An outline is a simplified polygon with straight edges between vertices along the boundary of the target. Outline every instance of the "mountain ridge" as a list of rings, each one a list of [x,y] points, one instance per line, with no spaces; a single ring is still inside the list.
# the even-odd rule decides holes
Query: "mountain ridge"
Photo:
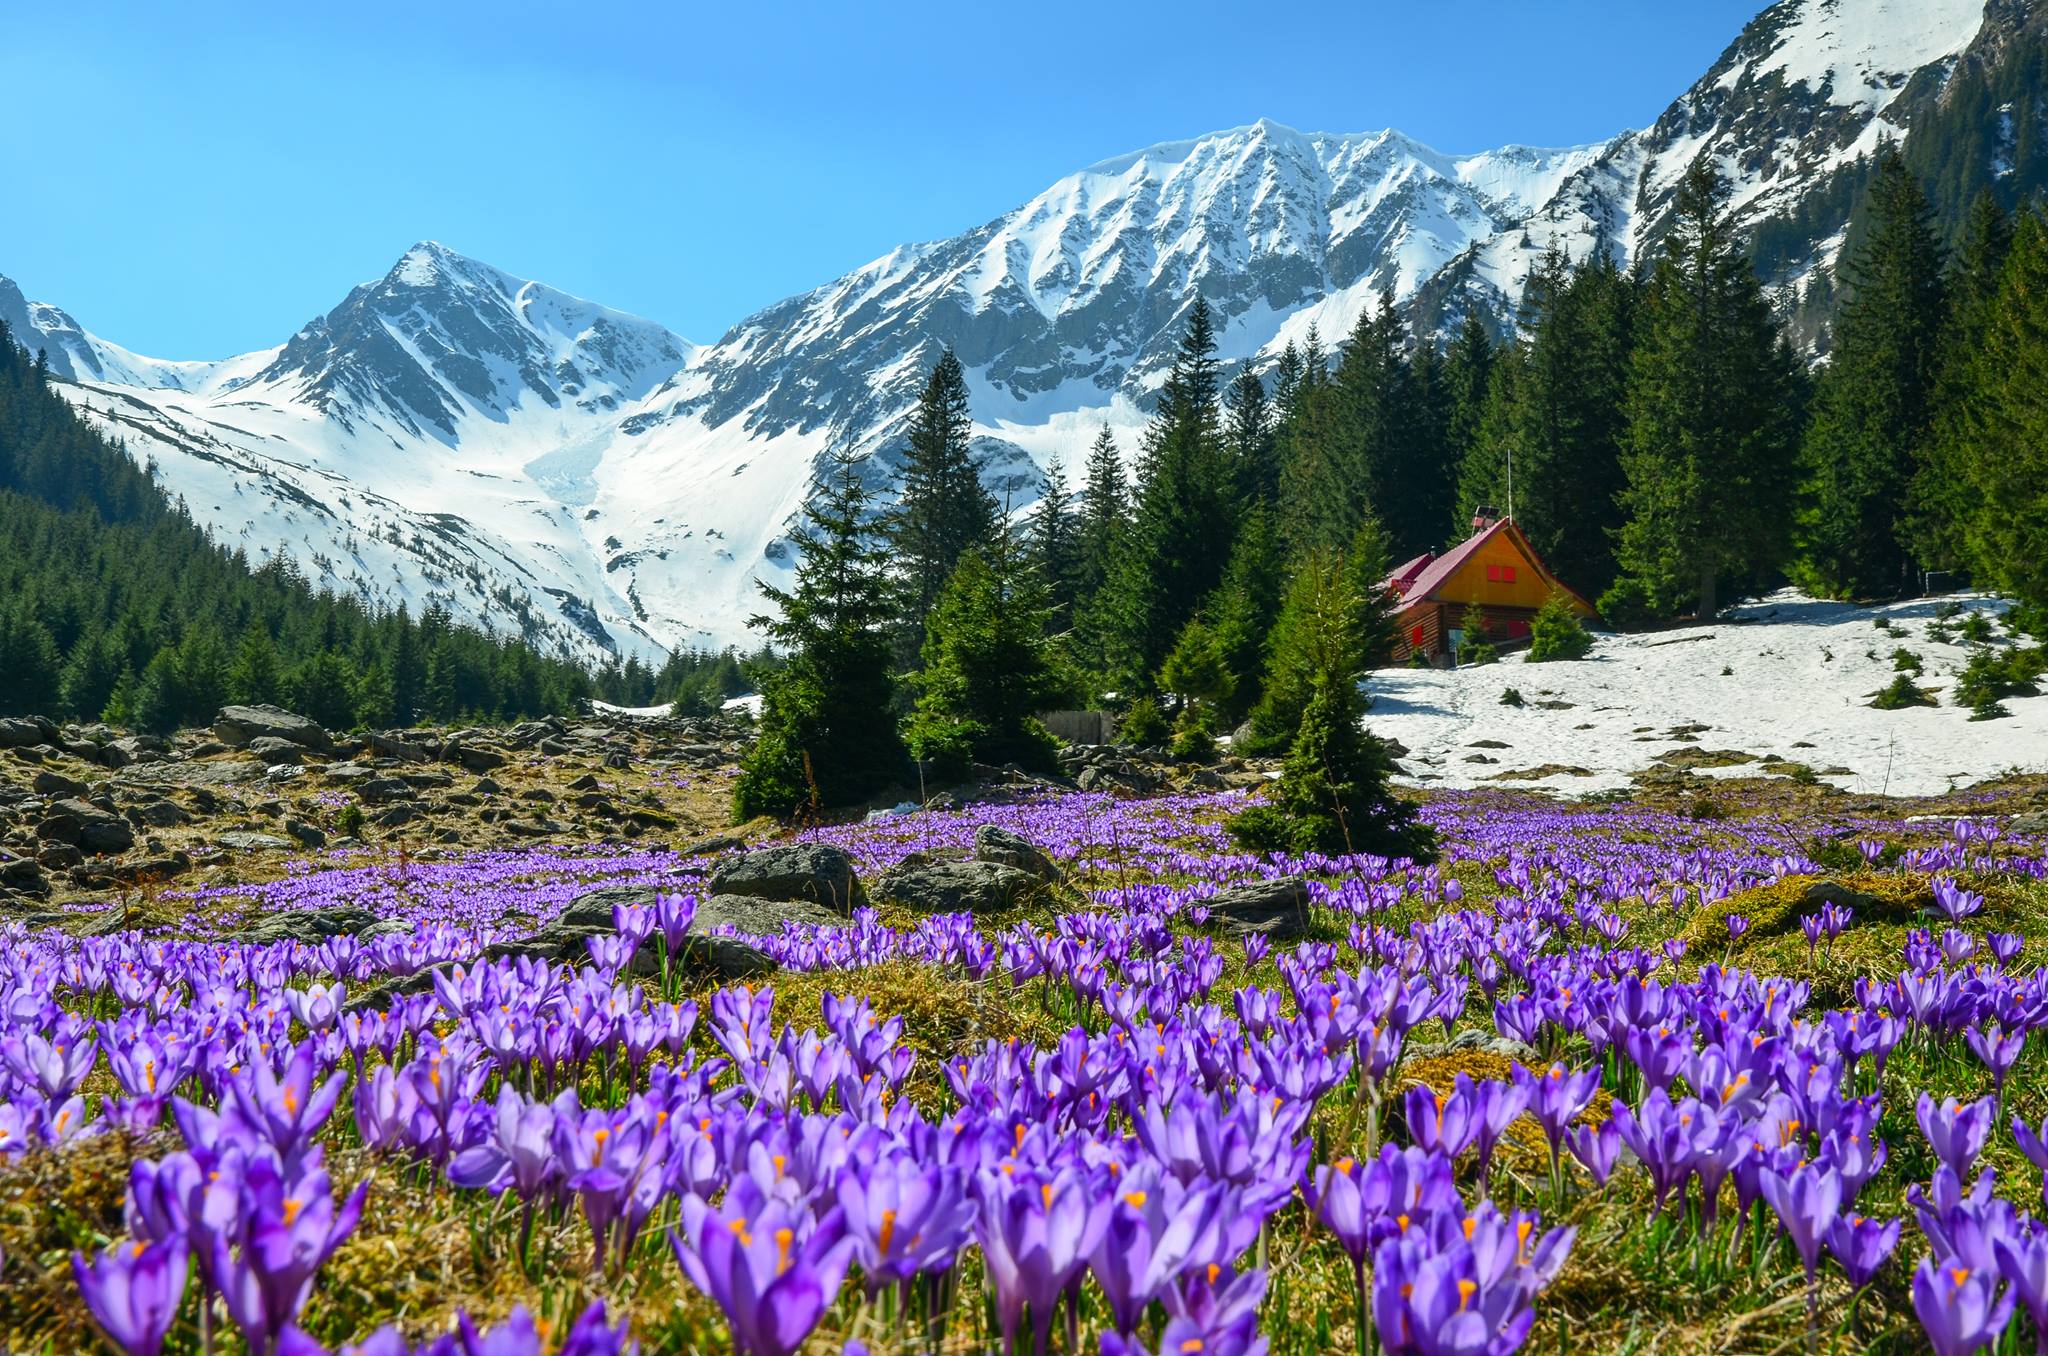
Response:
[[[520,597],[528,639],[586,658],[740,640],[758,600],[751,582],[787,568],[786,527],[818,458],[839,445],[873,453],[877,482],[892,475],[902,420],[931,361],[950,345],[967,369],[986,481],[1017,509],[1034,497],[1038,470],[1054,454],[1075,463],[1102,423],[1117,429],[1128,453],[1197,292],[1215,309],[1226,364],[1263,363],[1316,326],[1331,347],[1386,293],[1425,331],[1446,329],[1471,311],[1510,316],[1530,268],[1552,247],[1579,261],[1599,250],[1633,264],[1653,249],[1672,183],[1695,156],[1711,155],[1729,172],[1742,222],[1758,230],[1808,208],[1940,90],[1963,57],[2006,39],[2031,6],[1973,0],[1783,0],[1762,13],[1651,126],[1588,145],[1446,154],[1399,132],[1304,133],[1269,119],[1104,158],[960,235],[907,245],[743,319],[709,345],[423,241],[276,348],[213,363],[164,363],[130,354],[0,280],[0,319],[46,344],[80,406],[150,460],[216,533],[307,558],[323,583],[381,602],[437,603],[486,626]],[[1790,305],[1820,309],[1848,208],[1784,243],[1768,279]]]

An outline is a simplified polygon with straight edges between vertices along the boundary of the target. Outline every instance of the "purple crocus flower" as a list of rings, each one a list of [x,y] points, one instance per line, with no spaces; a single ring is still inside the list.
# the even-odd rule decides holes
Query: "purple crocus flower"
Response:
[[[1191,1188],[1147,1163],[1126,1174],[1116,1185],[1117,1200],[1110,1210],[1108,1225],[1090,1259],[1090,1267],[1109,1302],[1117,1332],[1127,1335],[1136,1329],[1150,1303],[1184,1270],[1222,1262],[1225,1251],[1225,1210],[1233,1204],[1226,1189],[1210,1183]]]
[[[1480,1128],[1478,1095],[1470,1075],[1459,1073],[1451,1094],[1444,1094],[1424,1084],[1411,1085],[1404,1098],[1406,1119],[1415,1144],[1424,1150],[1437,1150],[1454,1160],[1471,1145]]]
[[[1829,1226],[1826,1236],[1828,1249],[1840,1264],[1853,1288],[1867,1286],[1895,1249],[1901,1232],[1901,1220],[1882,1221],[1864,1216],[1841,1215]]]
[[[1802,1259],[1809,1288],[1813,1286],[1823,1245],[1830,1227],[1837,1221],[1843,1187],[1838,1173],[1831,1167],[1811,1162],[1787,1173],[1765,1170],[1760,1179],[1761,1190]]]
[[[2003,1085],[2025,1047],[2026,1033],[2025,1029],[2006,1031],[1996,1021],[1971,1025],[1964,1031],[1966,1044],[1991,1073],[1994,1083],[1994,1104],[2002,1098]]]
[[[1109,1224],[1109,1200],[1086,1173],[1068,1168],[1052,1176],[984,1170],[978,1180],[981,1211],[977,1235],[995,1292],[1006,1351],[1013,1350],[1017,1326],[1027,1305],[1032,1314],[1036,1350],[1043,1352],[1057,1299],[1097,1247]]]
[[[1942,1263],[1929,1256],[1921,1262],[1914,1275],[1912,1290],[1913,1306],[1936,1356],[1970,1356],[1992,1344],[2006,1327],[2015,1303],[2012,1291],[2000,1287],[1997,1272],[1970,1268],[1953,1261]]]
[[[253,1353],[273,1353],[309,1297],[317,1270],[356,1227],[368,1186],[360,1185],[337,1209],[326,1172],[309,1163],[301,1177],[287,1183],[271,1159],[260,1156],[250,1161],[240,1183],[240,1208],[233,1219],[209,1235],[199,1257],[208,1281],[219,1293]]]
[[[1529,1089],[1529,1104],[1543,1128],[1555,1163],[1566,1125],[1586,1108],[1599,1084],[1599,1069],[1593,1068],[1572,1072],[1560,1063],[1553,1063],[1539,1075],[1517,1064],[1514,1068],[1515,1082]]]
[[[1987,1097],[1973,1103],[1961,1103],[1951,1096],[1937,1106],[1930,1094],[1922,1091],[1916,1109],[1918,1123],[1938,1159],[1954,1171],[1958,1178],[1965,1178],[1984,1148],[1996,1111],[1996,1097]]]
[[[669,1234],[673,1250],[686,1276],[725,1312],[736,1350],[752,1356],[789,1356],[800,1348],[835,1297],[851,1258],[852,1242],[844,1237],[843,1218],[837,1207],[817,1218],[805,1207],[765,1195],[749,1176],[736,1178],[723,1203],[715,1208],[694,1195],[683,1198],[681,1224]]]
[[[918,1274],[943,1271],[950,1266],[972,1228],[976,1212],[961,1169],[951,1164],[927,1164],[909,1152],[895,1151],[872,1160],[855,1159],[838,1178],[837,1197],[871,1293],[887,1284],[903,1282]]]
[[[1942,913],[1952,922],[1958,921],[1981,910],[1985,902],[1984,896],[1962,889],[1951,877],[1944,876],[1936,878],[1931,884],[1936,902]]]
[[[2048,1352],[2048,1238],[2038,1226],[2026,1232],[2015,1231],[1992,1241],[2000,1273],[2010,1284],[2011,1292],[2028,1312],[2035,1328],[2037,1353]]]
[[[2022,934],[2010,932],[1994,932],[1987,934],[1986,940],[1999,966],[2008,970],[2024,949],[2025,939]]]
[[[1751,921],[1748,917],[1738,914],[1729,914],[1725,920],[1730,942],[1738,941],[1751,927]]]
[[[1596,1186],[1605,1186],[1611,1175],[1621,1144],[1621,1136],[1615,1120],[1611,1117],[1597,1126],[1578,1126],[1567,1135],[1566,1144],[1573,1155],[1587,1170]]]
[[[183,1236],[152,1243],[137,1242],[113,1246],[89,1264],[83,1253],[73,1253],[72,1268],[85,1302],[101,1332],[126,1356],[158,1356],[178,1312],[188,1280],[189,1252]]]

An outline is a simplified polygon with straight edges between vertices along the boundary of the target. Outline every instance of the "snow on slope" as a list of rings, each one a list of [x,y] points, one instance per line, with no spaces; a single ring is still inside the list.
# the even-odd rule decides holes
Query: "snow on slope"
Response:
[[[1410,750],[1401,760],[1411,780],[1439,786],[1527,786],[1571,794],[1624,787],[1663,756],[1731,751],[1754,760],[1697,772],[1704,777],[1758,775],[1760,762],[1774,758],[1807,765],[1830,783],[1857,793],[1932,794],[2011,770],[2048,771],[2048,698],[2010,700],[2011,718],[1977,722],[1945,700],[1969,654],[1966,646],[1926,638],[1937,604],[1923,600],[1872,609],[1818,602],[1788,590],[1735,610],[1732,621],[1710,627],[1600,638],[1588,660],[1531,665],[1519,654],[1492,665],[1454,670],[1390,670],[1371,674],[1368,728]],[[1890,655],[1901,646],[1921,656],[1927,668],[1920,682],[1944,701],[1940,707],[1880,712],[1866,703],[1895,677]],[[1957,599],[1966,609],[1997,616],[2005,605],[1979,596]],[[1502,775],[1547,768],[1582,769],[1530,779]],[[1508,687],[1521,691],[1524,707],[1501,704]],[[1700,726],[1692,741],[1671,738],[1671,731]],[[1877,616],[1894,622],[1894,635],[1876,629]]]

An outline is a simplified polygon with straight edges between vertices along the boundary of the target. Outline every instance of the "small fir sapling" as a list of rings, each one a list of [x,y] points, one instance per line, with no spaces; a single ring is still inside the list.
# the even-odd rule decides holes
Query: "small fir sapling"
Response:
[[[1583,659],[1592,647],[1592,637],[1582,626],[1577,615],[1562,593],[1552,593],[1531,621],[1531,641],[1527,662],[1544,662]]]

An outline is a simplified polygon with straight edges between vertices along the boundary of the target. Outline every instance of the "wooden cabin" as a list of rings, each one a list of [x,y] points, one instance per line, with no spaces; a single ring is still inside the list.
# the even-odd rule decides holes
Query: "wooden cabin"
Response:
[[[1429,551],[1397,567],[1384,584],[1397,597],[1399,630],[1394,658],[1405,663],[1419,652],[1432,662],[1451,663],[1465,640],[1461,626],[1468,609],[1476,602],[1488,622],[1488,640],[1496,644],[1527,639],[1534,615],[1553,592],[1561,593],[1583,619],[1597,618],[1596,609],[1551,573],[1511,518],[1497,516],[1483,507],[1474,518],[1472,536],[1442,555]]]

